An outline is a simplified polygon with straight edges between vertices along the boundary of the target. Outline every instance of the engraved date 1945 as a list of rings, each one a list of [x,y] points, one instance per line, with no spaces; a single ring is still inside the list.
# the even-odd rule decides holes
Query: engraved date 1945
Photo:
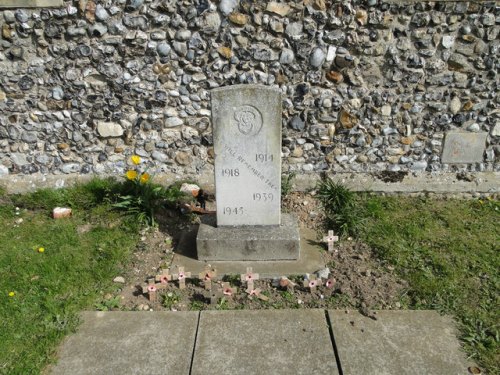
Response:
[[[223,210],[223,214],[226,215],[243,215],[244,211],[243,207],[224,207]]]

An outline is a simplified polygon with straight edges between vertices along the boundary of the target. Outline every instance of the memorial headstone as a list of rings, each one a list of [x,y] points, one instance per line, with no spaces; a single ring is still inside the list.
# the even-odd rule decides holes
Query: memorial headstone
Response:
[[[238,85],[214,89],[212,93],[212,120],[215,158],[216,220],[204,217],[197,236],[197,254],[199,260],[212,261],[245,260],[295,260],[299,258],[300,242],[297,221],[289,215],[281,215],[281,95],[278,89],[257,85]]]
[[[267,87],[244,85],[212,90],[212,112],[215,159],[215,176],[217,219],[217,226],[272,225],[280,225],[281,159],[281,98],[278,90]]]

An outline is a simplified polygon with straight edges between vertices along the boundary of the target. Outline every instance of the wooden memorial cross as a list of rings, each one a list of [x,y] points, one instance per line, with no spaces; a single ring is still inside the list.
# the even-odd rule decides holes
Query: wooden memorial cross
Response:
[[[310,289],[311,292],[315,291],[317,287],[322,285],[322,281],[321,279],[317,279],[316,276],[312,275],[308,277],[310,278],[308,279],[304,279],[303,286]]]
[[[199,275],[199,279],[203,281],[205,290],[211,290],[212,286],[212,281],[217,277],[217,273],[216,269],[211,267],[210,265],[206,265],[204,271],[202,271]]]
[[[333,252],[334,250],[334,243],[338,241],[339,239],[339,237],[334,235],[334,234],[333,230],[329,230],[328,233],[328,235],[323,237],[323,242],[329,243],[328,244],[328,250],[329,252]]]
[[[231,286],[229,282],[222,282],[221,287],[222,285],[222,292],[224,296],[232,297],[237,291],[237,288]]]
[[[237,289],[230,286],[231,285],[227,282],[223,282],[219,288],[214,288],[210,290],[209,289],[210,302],[212,305],[217,304],[220,299],[220,298],[225,296],[230,297],[234,294],[236,293]]]
[[[186,272],[184,268],[185,267],[178,267],[178,272],[175,274],[173,274],[173,278],[174,280],[178,280],[179,285],[179,289],[185,289],[186,286],[185,282],[186,278],[191,278],[191,272]]]
[[[253,273],[252,267],[247,267],[246,273],[245,274],[241,274],[241,281],[247,283],[247,288],[251,290],[255,289],[254,288],[254,280],[258,280],[259,278],[259,274],[255,273]]]
[[[162,284],[168,284],[168,282],[172,280],[173,276],[173,275],[170,274],[168,269],[162,269],[162,272],[159,274],[155,276],[155,278],[156,282],[160,282]]]
[[[325,285],[327,288],[332,289],[334,287],[335,283],[336,280],[334,278],[330,278],[326,280]]]
[[[261,293],[261,289],[257,288],[258,289],[252,289],[248,288],[246,291],[246,292],[251,300],[252,296],[255,296],[260,299],[264,301],[268,301],[269,299],[268,297],[262,294]]]
[[[152,278],[148,279],[148,284],[143,286],[142,289],[143,294],[148,294],[148,297],[149,301],[154,302],[157,300],[157,293],[156,293],[158,290],[166,288],[166,283],[155,283],[155,278]]]
[[[221,297],[223,296],[222,289],[215,288],[213,289],[208,290],[210,302],[211,305],[216,305]]]

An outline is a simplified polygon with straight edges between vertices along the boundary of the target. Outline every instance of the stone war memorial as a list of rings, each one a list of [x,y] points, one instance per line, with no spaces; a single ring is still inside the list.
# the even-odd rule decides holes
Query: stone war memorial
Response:
[[[300,247],[297,221],[289,215],[281,215],[281,95],[279,90],[265,86],[253,85],[235,85],[212,90],[212,120],[214,133],[216,210],[216,220],[206,220],[200,226],[197,238],[198,260],[295,260],[299,258]]]

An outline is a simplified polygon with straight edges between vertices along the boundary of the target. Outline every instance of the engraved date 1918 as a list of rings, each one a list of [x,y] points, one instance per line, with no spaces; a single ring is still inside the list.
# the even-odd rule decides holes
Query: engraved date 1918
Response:
[[[274,197],[272,193],[253,193],[253,200],[256,201],[260,201],[264,202],[273,201],[274,199]]]
[[[222,169],[222,176],[225,177],[237,177],[241,174],[240,173],[238,168],[226,168]]]
[[[223,210],[223,214],[226,215],[243,215],[244,211],[243,207],[224,207]]]

